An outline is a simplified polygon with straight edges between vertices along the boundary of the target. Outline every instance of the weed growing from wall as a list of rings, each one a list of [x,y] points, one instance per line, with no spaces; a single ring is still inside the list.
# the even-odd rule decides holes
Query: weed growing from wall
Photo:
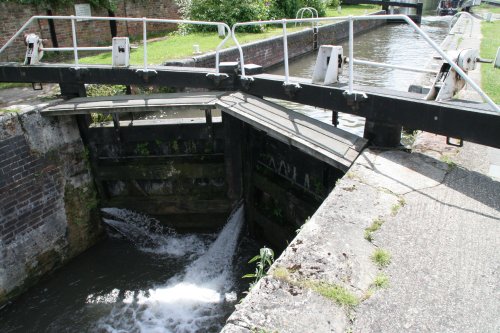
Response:
[[[260,249],[259,254],[253,257],[248,263],[252,263],[257,262],[256,266],[255,273],[247,274],[242,277],[244,278],[253,278],[254,280],[250,285],[250,289],[263,277],[266,275],[268,270],[274,261],[274,252],[271,248],[264,247]]]

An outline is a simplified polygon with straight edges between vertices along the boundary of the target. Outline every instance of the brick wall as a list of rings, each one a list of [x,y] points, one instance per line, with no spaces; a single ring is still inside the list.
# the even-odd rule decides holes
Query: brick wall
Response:
[[[130,0],[118,2],[115,17],[140,17],[157,18],[180,19],[178,8],[174,0],[152,0],[147,2]],[[21,5],[11,2],[0,2],[0,46],[4,45],[21,27],[31,17],[35,15],[48,15],[46,8],[29,5]],[[111,45],[111,30],[109,21],[81,21],[76,24],[78,46],[90,46]],[[71,23],[67,20],[54,20],[54,24],[58,43],[60,47],[72,47]],[[0,57],[0,61],[20,61],[24,59],[25,49],[23,38],[19,37]],[[118,36],[142,37],[142,23],[117,22],[117,32]],[[48,20],[38,20],[26,31],[38,33],[47,41],[44,45],[48,47],[52,46]],[[158,24],[148,24],[147,29],[149,33],[167,32],[175,29],[176,25],[156,23]],[[53,9],[51,14],[63,16],[74,15],[74,6]],[[91,8],[92,16],[108,16],[108,11],[101,8]],[[76,1],[76,3],[85,3],[85,1]]]
[[[35,110],[16,114],[0,114],[0,305],[32,285],[40,277],[58,267],[93,244],[99,237],[101,229],[97,215],[97,204],[96,193],[86,159],[86,155],[75,120],[71,118],[48,119],[42,117]]]
[[[0,208],[1,221],[0,226],[0,236],[4,244],[8,245],[14,240],[16,236],[21,235],[30,230],[35,230],[43,224],[44,220],[53,218],[57,211],[64,208],[57,200],[62,187],[60,166],[52,164],[45,156],[39,156],[32,154],[24,136],[14,136],[0,141],[0,193],[2,193],[2,204]]]

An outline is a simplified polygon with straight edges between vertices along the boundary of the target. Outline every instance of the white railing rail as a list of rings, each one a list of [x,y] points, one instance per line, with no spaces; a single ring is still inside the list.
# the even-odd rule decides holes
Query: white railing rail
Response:
[[[77,20],[93,21],[115,21],[138,22],[142,23],[143,29],[143,69],[140,71],[150,71],[148,67],[147,40],[147,23],[187,24],[194,25],[200,25],[213,26],[217,27],[222,26],[227,32],[226,37],[216,46],[216,61],[215,66],[216,74],[219,74],[219,55],[220,51],[229,38],[231,38],[231,29],[227,24],[220,22],[196,21],[185,20],[167,19],[148,18],[108,17],[84,16],[32,16],[0,49],[0,54],[18,38],[31,24],[37,20],[70,20],[72,31],[72,47],[50,48],[43,48],[44,51],[73,51],[74,55],[75,67],[80,68],[79,62],[78,51],[105,50],[110,50],[110,47],[78,47],[77,42],[77,37],[76,28]]]
[[[467,12],[459,12],[455,14],[449,22],[449,34],[456,33],[458,32],[452,30],[455,28],[455,25],[459,18],[464,15],[468,18],[471,25],[470,24],[469,37],[471,37],[472,36],[474,23],[474,16]],[[464,31],[460,33],[464,33],[466,31]]]
[[[500,112],[500,108],[493,101],[489,96],[485,94],[479,86],[471,79],[467,75],[439,45],[438,45],[406,15],[368,15],[366,16],[354,16],[332,17],[311,18],[301,19],[289,19],[262,21],[256,21],[236,23],[232,27],[232,37],[239,51],[240,59],[240,65],[243,79],[251,79],[246,76],[243,50],[236,37],[236,28],[244,26],[259,25],[269,25],[274,24],[281,25],[283,30],[283,43],[285,75],[285,85],[290,85],[288,56],[287,33],[286,25],[289,23],[298,23],[328,21],[339,21],[348,20],[349,24],[349,59],[354,59],[353,55],[354,51],[354,21],[367,20],[393,20],[404,21],[416,32],[441,56],[443,60],[447,61],[454,70],[480,95],[483,100],[489,104],[494,111]],[[351,95],[356,93],[353,89],[353,68],[355,61],[349,61],[348,66],[348,88],[347,93]],[[370,65],[377,65],[377,63],[370,62]]]
[[[300,19],[303,19],[303,16],[305,12],[309,12],[310,13],[312,18],[317,18],[319,17],[318,12],[314,7],[303,7],[298,10],[296,14],[296,19],[299,19],[299,15],[300,15]],[[311,22],[313,29],[319,23]],[[295,23],[295,27],[297,24],[298,23]]]

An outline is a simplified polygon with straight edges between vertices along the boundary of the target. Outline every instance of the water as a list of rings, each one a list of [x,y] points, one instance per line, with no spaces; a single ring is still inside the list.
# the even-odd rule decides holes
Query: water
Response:
[[[236,301],[248,287],[248,281],[243,281],[240,277],[251,269],[244,264],[258,251],[259,246],[245,238],[238,240],[243,222],[243,209],[241,206],[232,216],[219,234],[192,234],[180,235],[162,226],[154,219],[125,210],[107,209],[105,223],[111,226],[108,239],[93,247],[18,299],[15,303],[0,310],[0,332],[212,332],[218,332],[233,309]]]
[[[424,67],[436,53],[425,40],[406,24],[389,24],[382,28],[376,29],[354,38],[354,58],[397,65],[415,67]],[[354,65],[354,84],[364,86],[381,87],[395,90],[406,91],[420,74],[406,71],[360,65]],[[433,41],[439,44],[443,41],[447,34],[449,17],[425,16],[422,19],[421,29],[428,34]],[[289,63],[289,71],[291,76],[311,79],[316,59],[316,53],[311,53]],[[300,104],[284,101],[272,100],[287,107],[298,111],[325,122],[331,123],[332,117],[331,111]],[[340,113],[339,118],[339,127],[355,134],[363,136],[364,118]],[[279,67],[268,72],[272,74],[284,75],[284,67]],[[344,56],[348,56],[348,41],[340,44],[344,49]],[[341,82],[347,82],[347,76],[341,76]],[[344,69],[347,75],[347,65]]]

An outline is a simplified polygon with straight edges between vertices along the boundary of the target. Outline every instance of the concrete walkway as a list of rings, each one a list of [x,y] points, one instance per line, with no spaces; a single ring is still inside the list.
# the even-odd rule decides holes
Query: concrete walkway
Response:
[[[51,84],[43,84],[43,90],[33,90],[32,87],[19,87],[3,89],[0,89],[0,109],[14,110],[21,111],[37,106],[45,105],[50,100],[54,100],[57,88],[57,85]]]

